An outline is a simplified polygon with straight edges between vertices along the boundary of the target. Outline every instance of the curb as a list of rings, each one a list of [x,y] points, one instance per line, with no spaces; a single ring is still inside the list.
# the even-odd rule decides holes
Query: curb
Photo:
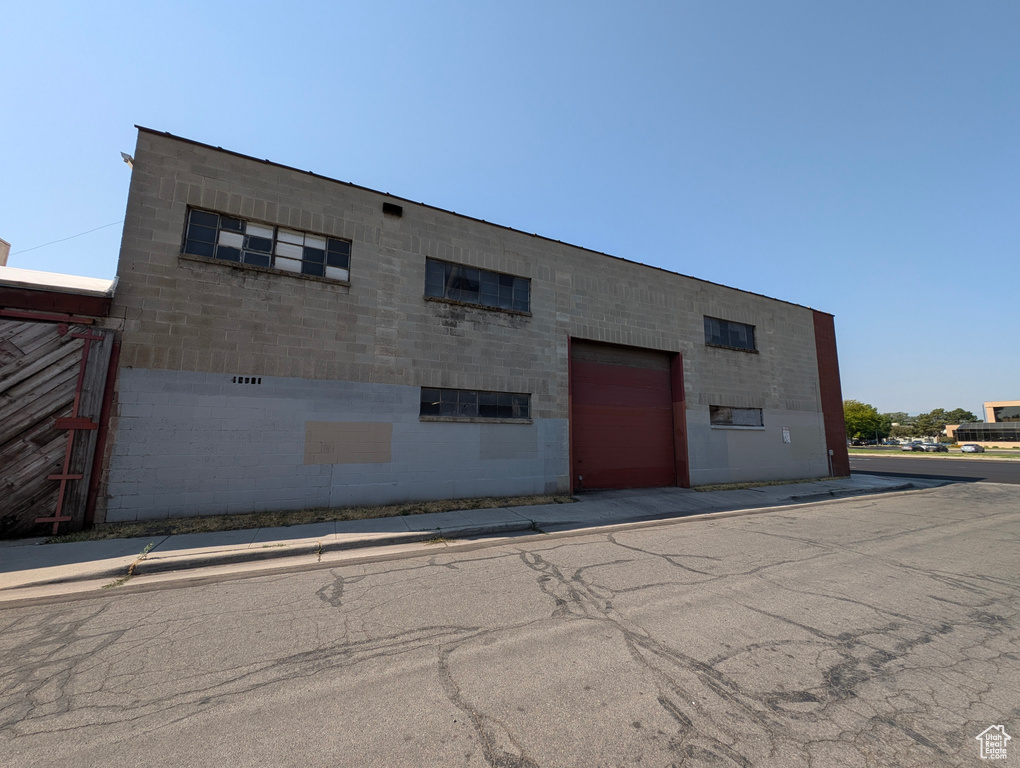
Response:
[[[163,558],[157,553],[138,559],[131,563],[83,573],[25,583],[9,589],[0,589],[0,593],[28,588],[147,575],[225,565],[371,548],[421,543],[440,538],[460,539],[536,530],[538,521],[524,519],[488,525],[474,524],[453,528],[390,534],[369,538],[352,538],[345,540],[294,544],[272,543],[260,548],[226,549],[198,554],[168,554]],[[695,516],[743,512],[745,507],[660,512],[630,516],[625,519],[548,521],[544,525],[559,532],[571,529],[591,528],[678,519]],[[896,492],[924,488],[909,482],[881,488],[843,489],[795,495],[746,510],[761,510],[801,503],[828,501],[841,498]]]
[[[392,546],[427,542],[441,537],[462,538],[476,535],[505,533],[530,530],[534,524],[531,520],[518,523],[505,523],[489,526],[479,525],[386,535],[372,538],[330,542],[318,542],[314,544],[274,545],[258,549],[244,549],[222,552],[214,552],[198,555],[170,555],[162,559],[148,559],[137,561],[133,572],[134,576],[218,565],[226,565],[304,555],[312,555],[382,546]],[[123,568],[117,570],[118,575],[123,575]]]
[[[789,497],[789,501],[802,502],[808,502],[828,500],[836,498],[849,497],[882,493],[904,491],[918,488],[912,483],[905,483],[900,485],[879,489],[848,489],[844,491],[831,491],[823,493],[796,495]]]

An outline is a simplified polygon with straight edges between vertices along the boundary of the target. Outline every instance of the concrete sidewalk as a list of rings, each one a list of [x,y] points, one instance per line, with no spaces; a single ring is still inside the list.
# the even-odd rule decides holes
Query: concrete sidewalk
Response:
[[[545,533],[719,512],[748,510],[852,496],[933,487],[946,482],[924,478],[888,478],[854,474],[849,478],[738,490],[702,492],[678,488],[585,492],[576,503],[485,509],[268,528],[44,545],[39,540],[0,542],[0,592],[38,586],[109,579],[286,557],[314,555],[353,549],[425,542],[440,538],[492,537],[515,532]]]

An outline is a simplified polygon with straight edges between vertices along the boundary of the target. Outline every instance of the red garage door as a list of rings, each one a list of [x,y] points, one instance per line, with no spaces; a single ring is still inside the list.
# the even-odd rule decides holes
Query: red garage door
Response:
[[[682,424],[674,426],[674,411],[678,410],[682,421],[682,402],[674,409],[673,384],[678,371],[669,354],[655,351],[572,340],[570,361],[572,466],[574,489],[656,487],[677,485],[678,460],[687,454]],[[676,451],[676,442],[682,442],[680,454]],[[677,400],[682,400],[682,384]]]

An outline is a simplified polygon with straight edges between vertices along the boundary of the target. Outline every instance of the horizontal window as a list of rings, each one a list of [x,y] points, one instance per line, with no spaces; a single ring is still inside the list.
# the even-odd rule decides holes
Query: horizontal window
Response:
[[[270,267],[297,273],[347,281],[349,277],[351,245],[349,241],[317,235],[283,227],[273,227],[230,216],[190,208],[183,252],[190,254],[209,257],[261,267]]]
[[[530,394],[434,388],[421,388],[420,415],[472,418],[525,419],[530,418]]]
[[[1020,428],[1012,424],[1005,424],[1001,426],[994,424],[985,424],[978,427],[969,424],[958,427],[956,431],[956,442],[993,442],[997,441],[1010,442],[1020,441]]]
[[[750,351],[756,351],[755,336],[755,326],[713,318],[704,316],[705,343],[709,345],[727,347]]]
[[[742,408],[722,406],[710,406],[710,422],[712,426],[763,427],[763,413],[761,408]]]
[[[530,308],[530,279],[426,258],[426,296],[456,300],[487,307],[528,312]]]
[[[993,407],[994,423],[1015,422],[1020,422],[1020,406],[1006,406],[1002,407]]]

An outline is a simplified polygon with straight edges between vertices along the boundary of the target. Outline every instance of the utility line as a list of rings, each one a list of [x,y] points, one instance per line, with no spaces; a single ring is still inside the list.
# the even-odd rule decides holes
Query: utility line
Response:
[[[75,235],[46,243],[41,245],[10,253],[11,256],[29,252],[35,250],[54,244],[67,241],[108,227],[123,223],[124,219],[119,221],[113,222]]]

